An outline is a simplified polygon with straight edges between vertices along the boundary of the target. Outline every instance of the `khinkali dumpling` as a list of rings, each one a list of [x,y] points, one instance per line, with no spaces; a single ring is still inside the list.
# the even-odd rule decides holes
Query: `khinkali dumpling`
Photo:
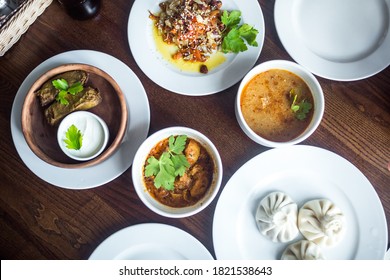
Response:
[[[304,237],[309,240],[321,246],[331,246],[337,243],[343,235],[345,230],[345,216],[335,204],[329,200],[325,199],[317,199],[306,202],[299,211],[298,218],[298,227]]]
[[[281,259],[284,260],[321,260],[325,259],[323,255],[319,246],[318,246],[314,243],[310,241],[305,240],[301,240],[288,246],[283,253]]]
[[[274,242],[288,242],[295,238],[299,232],[297,225],[297,221],[298,209],[297,205],[289,196],[282,192],[275,192],[271,193],[261,200],[258,206],[255,218],[259,229],[262,234]]]

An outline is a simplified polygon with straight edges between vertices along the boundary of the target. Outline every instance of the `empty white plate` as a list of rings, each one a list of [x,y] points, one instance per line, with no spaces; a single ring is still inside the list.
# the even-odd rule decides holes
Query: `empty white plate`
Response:
[[[111,235],[98,246],[91,255],[89,259],[95,260],[99,259],[110,260],[108,259],[125,260],[183,260],[187,259],[198,260],[212,260],[213,258],[207,249],[194,237],[188,233],[178,228],[169,225],[153,223],[148,223],[131,226],[123,229]]]
[[[331,80],[348,81],[357,80],[369,77],[381,71],[390,65],[390,0],[305,0],[276,0],[274,17],[276,27],[280,40],[287,51],[295,61],[309,69],[312,73]]]

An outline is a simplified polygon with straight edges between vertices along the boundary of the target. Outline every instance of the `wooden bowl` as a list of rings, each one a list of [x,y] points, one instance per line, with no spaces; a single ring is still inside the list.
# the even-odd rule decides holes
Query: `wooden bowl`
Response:
[[[24,136],[28,145],[35,154],[41,159],[49,164],[63,168],[82,168],[92,166],[100,163],[109,158],[120,145],[127,128],[128,113],[127,109],[126,100],[119,86],[112,77],[100,69],[90,65],[82,64],[65,64],[52,69],[47,72],[35,81],[27,93],[25,99],[22,110],[21,123]],[[105,121],[108,127],[110,136],[106,149],[97,157],[88,161],[82,162],[77,161],[65,155],[59,146],[57,139],[57,130],[60,122],[53,126],[49,124],[44,115],[44,109],[47,107],[42,107],[36,92],[47,81],[59,74],[74,70],[85,70],[89,75],[86,85],[99,89],[102,99],[101,103],[88,111],[97,115]]]

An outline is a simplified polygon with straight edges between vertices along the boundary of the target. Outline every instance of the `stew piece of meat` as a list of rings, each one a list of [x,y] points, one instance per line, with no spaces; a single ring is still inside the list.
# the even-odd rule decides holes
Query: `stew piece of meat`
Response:
[[[147,190],[156,200],[165,205],[178,208],[190,206],[195,204],[204,197],[211,185],[214,173],[214,162],[207,150],[197,141],[191,138],[187,138],[184,154],[190,165],[182,176],[176,177],[174,184],[174,189],[169,191],[162,187],[156,188],[154,185],[154,176],[146,177],[144,175],[144,182]],[[147,158],[153,156],[158,159],[164,151],[167,151],[169,143],[168,142],[168,138],[156,144],[149,154]]]

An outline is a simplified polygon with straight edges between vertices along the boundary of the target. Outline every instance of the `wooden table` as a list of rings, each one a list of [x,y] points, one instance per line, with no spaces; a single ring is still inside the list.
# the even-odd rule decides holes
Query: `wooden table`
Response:
[[[2,259],[86,259],[101,242],[116,231],[132,225],[154,222],[173,225],[190,233],[206,246],[215,257],[212,239],[213,215],[218,197],[201,213],[188,218],[178,219],[164,218],[150,211],[142,204],[132,187],[131,167],[115,180],[100,187],[86,190],[72,190],[56,187],[36,177],[22,161],[15,148],[10,131],[10,118],[13,101],[19,87],[29,73],[43,61],[62,52],[81,49],[91,49],[109,54],[121,60],[132,69],[142,82],[150,102],[151,118],[149,134],[169,126],[179,125],[191,127],[207,135],[219,149],[224,166],[224,176],[219,196],[224,186],[239,167],[256,155],[269,149],[252,142],[240,129],[234,114],[234,101],[238,87],[238,83],[220,93],[202,97],[191,97],[175,94],[162,88],[149,79],[139,68],[130,52],[127,34],[127,22],[133,2],[124,0],[104,1],[100,15],[92,20],[81,22],[73,20],[66,15],[57,1],[53,2],[21,38],[0,60],[0,148],[1,152],[0,163],[0,255]],[[315,133],[301,144],[317,146],[334,152],[347,159],[363,172],[375,188],[381,200],[390,227],[390,173],[388,165],[390,161],[390,67],[380,73],[367,79],[351,82],[341,82],[318,78],[325,94],[326,106],[323,121]],[[264,46],[256,64],[273,59],[292,60],[280,42],[274,24],[274,1],[259,0],[265,18],[266,34]],[[174,112],[170,111],[171,104],[180,109]]]

